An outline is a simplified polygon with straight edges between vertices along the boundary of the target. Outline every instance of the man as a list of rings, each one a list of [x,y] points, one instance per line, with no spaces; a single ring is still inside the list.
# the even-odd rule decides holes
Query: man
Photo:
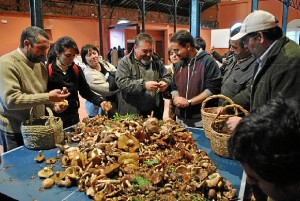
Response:
[[[174,71],[174,75],[171,92],[176,109],[176,121],[184,126],[193,127],[202,127],[201,115],[200,111],[202,102],[210,95],[220,93],[221,81],[221,73],[217,64],[214,60],[208,53],[201,49],[198,51],[195,47],[194,39],[188,31],[182,30],[175,33],[170,40],[172,49],[182,61],[182,65]]]
[[[230,98],[234,98],[236,96],[244,90],[246,90],[247,86],[251,83],[251,81],[256,63],[256,59],[251,53],[248,48],[244,46],[242,38],[238,40],[230,40],[230,45],[234,52],[234,56],[230,60],[228,66],[225,67],[224,71],[224,75],[222,81],[221,94],[222,94]],[[238,33],[241,27],[238,27],[232,31],[232,36]],[[242,105],[245,109],[249,109],[249,105]]]
[[[23,30],[20,41],[20,48],[0,57],[0,73],[2,78],[0,80],[0,130],[2,142],[5,151],[7,151],[17,147],[23,145],[23,140],[20,129],[21,123],[29,118],[29,111],[31,107],[34,107],[34,116],[37,118],[45,114],[45,104],[50,104],[50,101],[57,102],[64,100],[70,93],[66,90],[56,89],[47,93],[47,70],[43,63],[46,58],[46,52],[49,47],[49,38],[45,31],[37,27],[28,27]],[[58,104],[55,104],[55,111],[61,111],[65,108]]]
[[[242,39],[249,50],[258,60],[259,65],[255,70],[252,83],[244,92],[233,98],[233,101],[241,105],[250,105],[250,111],[264,104],[269,100],[276,97],[280,94],[286,98],[293,98],[300,99],[300,93],[299,89],[300,83],[300,46],[283,35],[282,30],[278,25],[278,20],[269,12],[258,10],[248,15],[244,21],[239,33],[232,37],[231,40],[237,40]],[[240,118],[230,118],[227,123],[230,129],[234,129]]]
[[[152,110],[154,112],[154,116],[160,119],[162,118],[163,110],[163,101],[162,92],[166,91],[172,79],[158,56],[153,53],[153,39],[148,33],[139,33],[136,38],[133,51],[128,55],[122,58],[119,63],[116,74],[116,82],[119,88],[118,113],[122,115],[131,114],[136,114],[146,116],[151,114]]]
[[[262,106],[240,121],[228,142],[228,146],[229,152],[234,159],[240,162],[247,175],[247,181],[249,184],[256,185],[267,195],[273,200],[280,201],[293,201],[300,200],[300,175],[297,173],[300,168],[300,152],[299,148],[300,140],[300,101],[286,101],[280,97],[269,101],[268,104]]]
[[[278,25],[278,20],[269,12],[258,10],[248,15],[244,21],[239,33],[232,37],[231,40],[236,40],[243,39],[245,45],[258,61],[258,65],[254,71],[254,77],[251,84],[241,93],[233,98],[234,102],[241,105],[250,105],[250,112],[268,102],[268,100],[275,98],[279,95],[281,95],[286,98],[300,99],[300,93],[299,89],[300,83],[300,48],[298,44],[284,36],[282,30]],[[240,117],[232,117],[226,122],[229,129],[233,130],[241,119]],[[254,195],[257,200],[266,200],[266,196],[254,185],[252,187]]]

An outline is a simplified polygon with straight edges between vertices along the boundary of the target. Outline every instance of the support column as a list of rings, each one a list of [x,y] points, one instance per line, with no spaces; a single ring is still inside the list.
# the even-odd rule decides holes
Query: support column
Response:
[[[41,0],[30,0],[30,10],[31,22],[31,26],[36,26],[42,28],[40,29],[44,29],[43,16],[43,12],[42,5],[43,1]]]
[[[288,9],[290,4],[290,0],[284,0],[283,7],[282,23],[282,29],[284,34],[286,34],[287,30],[287,25],[288,13]]]
[[[252,0],[252,7],[251,12],[256,11],[254,10],[258,10],[258,0]]]
[[[142,0],[142,32],[145,32],[145,0]]]
[[[191,35],[195,38],[195,37],[200,36],[200,11],[199,0],[190,0],[190,31]]]
[[[173,0],[174,13],[173,18],[174,16],[174,33],[176,33],[177,25],[177,7],[178,3],[177,0]]]
[[[101,0],[98,0],[98,4],[97,6],[98,10],[99,30],[99,41],[100,55],[103,55],[104,57],[103,47],[103,43],[102,28],[102,10],[101,12],[102,7]]]

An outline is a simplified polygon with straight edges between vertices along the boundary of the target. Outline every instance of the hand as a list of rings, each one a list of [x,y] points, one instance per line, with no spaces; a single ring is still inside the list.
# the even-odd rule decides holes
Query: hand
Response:
[[[210,52],[213,53],[215,48],[213,45],[210,47]]]
[[[107,116],[109,110],[110,111],[112,109],[112,105],[111,102],[107,101],[103,101],[103,103],[102,101],[100,105],[106,116]]]
[[[233,116],[235,117],[230,117],[227,121],[226,123],[229,130],[233,131],[236,127],[238,123],[239,123],[242,118],[237,116]]]
[[[68,103],[67,100],[65,100],[63,101],[54,103],[54,107],[53,108],[56,113],[61,113],[65,111],[68,107]]]
[[[158,87],[160,92],[165,92],[167,90],[168,84],[164,81],[160,81],[158,84],[160,85]]]
[[[65,87],[64,86],[61,92],[63,94],[67,94],[68,93],[68,89]]]
[[[63,90],[65,89],[61,90],[59,89],[55,89],[53,90],[48,93],[49,95],[49,97],[50,101],[54,102],[58,102],[62,101],[67,98],[70,94],[68,91],[69,90]]]
[[[145,82],[145,87],[147,91],[157,91],[159,86],[159,83],[155,81],[149,81]]]
[[[186,98],[178,96],[174,98],[173,101],[174,105],[177,107],[179,107],[184,108],[189,106],[189,104]]]

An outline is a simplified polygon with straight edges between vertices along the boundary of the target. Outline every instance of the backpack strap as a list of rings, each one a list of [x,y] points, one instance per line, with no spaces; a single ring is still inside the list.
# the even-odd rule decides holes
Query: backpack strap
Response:
[[[51,62],[48,66],[48,77],[49,79],[52,75],[53,70],[52,65],[52,64]],[[73,66],[73,69],[75,73],[77,78],[79,77],[79,68],[75,63]]]
[[[79,68],[75,63],[73,66],[73,69],[78,79],[79,75]]]
[[[48,77],[49,79],[52,75],[52,71],[53,71],[52,67],[52,63],[51,62],[48,66]]]

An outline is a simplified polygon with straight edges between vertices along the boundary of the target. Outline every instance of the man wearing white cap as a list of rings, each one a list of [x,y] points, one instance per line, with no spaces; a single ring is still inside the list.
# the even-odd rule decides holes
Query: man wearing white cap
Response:
[[[300,99],[300,92],[299,88],[300,84],[300,46],[282,34],[282,29],[277,25],[278,21],[273,15],[266,11],[258,10],[248,15],[244,21],[239,33],[230,38],[233,40],[237,40],[242,39],[249,50],[257,59],[258,63],[254,73],[254,77],[251,85],[249,85],[248,89],[234,98],[233,99],[234,102],[242,105],[250,104],[250,111],[266,103],[270,99],[277,97],[280,93],[285,98]],[[233,130],[238,121],[234,121],[231,118],[228,122],[228,126]]]
[[[248,88],[237,96],[233,98],[234,102],[241,105],[250,104],[250,111],[251,111],[267,103],[267,101],[280,95],[285,98],[300,100],[300,92],[299,88],[300,84],[300,46],[283,35],[282,29],[278,25],[278,20],[269,12],[258,10],[248,15],[244,21],[239,33],[232,37],[231,40],[237,40],[242,39],[245,45],[257,60],[258,64],[254,72],[254,78]],[[241,118],[237,117],[232,117],[226,122],[229,129],[233,130]],[[256,200],[265,200],[260,197],[254,192]]]

